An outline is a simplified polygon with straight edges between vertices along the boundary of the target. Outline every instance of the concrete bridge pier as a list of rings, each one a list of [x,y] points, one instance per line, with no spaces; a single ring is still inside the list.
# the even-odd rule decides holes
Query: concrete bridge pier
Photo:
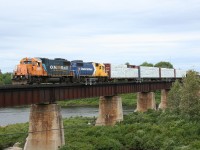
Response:
[[[30,112],[29,129],[29,134],[26,140],[24,150],[56,150],[61,146],[65,144],[64,133],[63,124],[61,115],[60,111],[60,107],[56,104],[39,104],[37,105],[32,105],[31,108]]]
[[[142,112],[144,112],[148,110],[149,109],[156,109],[155,97],[155,93],[153,92],[138,92],[137,95],[137,107],[135,111]]]
[[[119,122],[123,120],[123,115],[122,102],[121,97],[117,96],[101,96],[99,100],[99,115],[96,121],[96,126],[107,125],[115,125],[116,122]]]
[[[169,91],[170,90],[162,89],[161,92],[161,103],[159,105],[158,109],[162,109],[163,110],[167,108],[167,98]]]

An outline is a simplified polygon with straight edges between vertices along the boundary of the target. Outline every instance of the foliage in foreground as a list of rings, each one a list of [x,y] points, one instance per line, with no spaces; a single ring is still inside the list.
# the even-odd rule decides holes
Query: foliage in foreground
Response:
[[[21,146],[23,146],[25,142],[25,140],[28,134],[28,123],[19,123],[21,124],[17,124],[9,125],[5,127],[0,127],[0,149],[2,149],[13,146],[16,142],[20,142],[21,144]]]
[[[184,78],[182,83],[181,83],[177,81],[174,83],[169,93],[168,102],[168,106],[171,110],[175,110],[183,115],[185,115],[191,118],[191,119],[198,118],[199,120],[200,112],[200,79],[195,72],[191,71],[187,73],[187,77]]]
[[[149,111],[145,113],[135,113],[128,115],[124,117],[124,121],[112,127],[110,126],[94,126],[95,118],[78,117],[74,118],[64,119],[65,137],[65,141],[66,145],[60,148],[63,150],[127,150],[196,150],[200,149],[200,121],[195,120],[191,120],[176,113],[168,111],[163,112],[159,111]],[[12,125],[5,127],[0,127],[0,149],[2,149],[13,145],[15,143],[20,141],[23,145],[28,134],[16,134],[4,135],[10,133],[16,133],[23,132],[27,133],[28,129],[28,123],[25,124],[20,124]]]
[[[64,126],[68,128],[65,131],[66,145],[61,148],[61,150],[80,150],[78,149],[87,150],[171,150],[175,149],[180,150],[191,150],[200,149],[200,122],[195,121],[191,121],[179,115],[172,113],[168,111],[164,112],[158,111],[150,111],[146,113],[134,113],[130,115],[125,116],[125,120],[113,127],[105,126],[94,126],[88,125],[88,122],[92,124],[94,120],[90,120],[89,118],[72,118],[64,121]]]

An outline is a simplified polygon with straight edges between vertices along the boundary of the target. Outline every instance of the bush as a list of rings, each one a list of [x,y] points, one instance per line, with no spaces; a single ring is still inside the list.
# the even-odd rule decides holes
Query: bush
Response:
[[[187,77],[183,79],[183,83],[181,91],[181,95],[180,108],[182,113],[185,114],[189,115],[192,119],[193,118],[200,116],[200,84],[200,80],[198,76],[197,76],[195,72],[191,71],[187,74]]]
[[[87,124],[94,118],[78,117],[74,118],[64,119],[65,137],[65,141],[66,145],[61,147],[61,150],[77,150],[81,149],[86,150],[169,150],[173,149],[178,150],[192,150],[196,150],[200,149],[200,121],[191,120],[181,115],[175,114],[170,111],[161,112],[163,111],[149,111],[145,113],[133,113],[124,117],[124,121],[114,126],[93,126]],[[20,124],[12,125],[5,127],[0,127],[0,135],[4,135],[0,137],[0,149],[3,149],[12,145],[17,142],[22,142],[22,148],[28,134],[17,134],[5,135],[11,133],[18,133],[20,132],[27,133],[28,129],[28,123],[24,124]]]
[[[168,99],[168,108],[169,108],[174,111],[177,110],[179,110],[179,107],[181,99],[181,83],[177,80],[176,79],[175,84],[174,82],[170,91],[169,90]]]
[[[200,114],[200,79],[194,71],[191,71],[187,73],[187,77],[184,78],[182,84],[177,81],[174,83],[169,93],[168,104],[169,108],[174,111],[174,110],[179,112],[180,111],[182,115],[185,115],[192,119],[199,118]]]
[[[16,142],[20,142],[21,144],[21,146],[23,146],[25,142],[25,140],[28,134],[27,135],[28,131],[28,123],[24,123],[26,124],[15,124],[4,127],[0,127],[0,149],[3,149],[14,145]]]

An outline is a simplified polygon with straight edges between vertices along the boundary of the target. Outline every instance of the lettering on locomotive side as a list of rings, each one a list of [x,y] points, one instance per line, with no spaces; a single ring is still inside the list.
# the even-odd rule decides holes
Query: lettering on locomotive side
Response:
[[[67,66],[54,66],[52,65],[51,64],[50,69],[55,70],[68,70],[70,68]]]
[[[81,68],[81,70],[86,71],[93,71],[93,69],[91,68]]]

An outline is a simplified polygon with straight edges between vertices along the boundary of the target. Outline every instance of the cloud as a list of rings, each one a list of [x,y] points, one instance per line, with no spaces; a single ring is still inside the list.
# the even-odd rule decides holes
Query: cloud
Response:
[[[86,61],[93,61],[117,63],[122,63],[129,62],[138,65],[145,61],[149,61],[153,63],[164,60],[171,61],[176,67],[186,69],[192,66],[198,66],[200,53],[200,33],[200,4],[199,0],[170,0],[166,1],[154,0],[143,0],[139,1],[131,0],[126,0],[122,1],[116,0],[94,0],[96,1],[86,0],[83,1],[79,0],[67,1],[63,0],[55,1],[54,0],[32,1],[21,0],[16,2],[15,0],[1,0],[0,11],[0,58],[2,61],[0,68],[4,71],[10,71],[18,62],[22,57],[48,57],[46,58],[63,57],[70,60],[77,59],[82,59]]]

